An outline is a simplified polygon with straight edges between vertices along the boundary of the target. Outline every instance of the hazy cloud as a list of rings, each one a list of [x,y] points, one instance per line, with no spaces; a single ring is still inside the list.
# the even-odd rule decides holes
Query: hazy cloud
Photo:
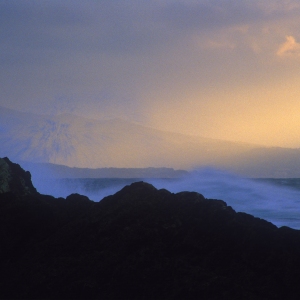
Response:
[[[270,1],[248,0],[151,0],[147,1],[135,0],[89,0],[85,1],[79,0],[0,0],[0,84],[0,105],[27,110],[43,112],[72,112],[98,118],[109,117],[121,117],[170,130],[202,134],[209,132],[216,137],[224,129],[224,138],[235,138],[237,116],[234,109],[226,111],[227,107],[239,107],[250,121],[256,114],[252,109],[255,91],[266,85],[270,91],[275,91],[280,84],[285,86],[292,81],[296,90],[299,66],[288,64],[288,60],[278,60],[275,54],[282,57],[299,56],[299,45],[297,41],[300,22],[300,12],[299,1],[277,0]],[[258,96],[262,104],[268,103],[268,98],[263,94]],[[286,104],[286,96],[275,100]],[[289,95],[294,100],[298,93]],[[250,95],[247,100],[239,95]],[[232,114],[225,117],[222,111]],[[284,124],[283,118],[277,125]],[[181,112],[184,117],[176,116]],[[288,39],[283,43],[285,35]],[[265,126],[262,119],[261,126]]]
[[[292,36],[286,36],[286,40],[279,48],[277,52],[277,55],[280,56],[294,56],[299,57],[300,55],[300,43],[296,42],[295,38]]]

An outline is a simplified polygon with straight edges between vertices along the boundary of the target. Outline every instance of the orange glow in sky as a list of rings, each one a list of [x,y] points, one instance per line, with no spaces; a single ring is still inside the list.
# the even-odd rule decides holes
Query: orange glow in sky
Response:
[[[120,118],[159,129],[214,138],[273,146],[300,147],[299,121],[300,103],[300,4],[298,0],[235,1],[208,0],[112,1],[40,1],[36,0],[20,1],[12,0],[1,3],[1,35],[0,105],[10,108],[33,112],[57,114],[66,112],[98,119]]]

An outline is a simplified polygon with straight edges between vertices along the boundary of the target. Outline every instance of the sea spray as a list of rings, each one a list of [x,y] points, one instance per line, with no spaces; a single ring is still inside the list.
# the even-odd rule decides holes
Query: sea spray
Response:
[[[62,197],[64,198],[73,193],[81,194],[86,196],[90,199],[94,201],[98,201],[102,200],[106,196],[111,195],[115,193],[127,185],[137,181],[141,181],[143,179],[129,178],[61,178],[57,179],[53,178],[45,178],[41,180],[37,178],[33,178],[34,185],[40,193],[45,194],[51,195],[55,197]]]
[[[213,199],[222,199],[235,210],[239,212],[245,212],[253,215],[256,217],[263,218],[278,226],[289,226],[296,229],[300,229],[300,190],[285,186],[281,186],[274,184],[272,180],[267,181],[250,179],[240,177],[235,174],[210,168],[204,168],[193,171],[185,177],[175,181],[169,181],[153,180],[152,184],[158,188],[165,188],[170,191],[176,193],[180,191],[195,191],[203,194],[206,198]]]
[[[43,194],[48,194],[58,197],[65,197],[72,193],[79,193],[87,196],[92,200],[99,201],[104,197],[115,193],[130,183],[143,180],[153,184],[157,189],[164,188],[174,193],[185,191],[195,191],[202,194],[209,199],[219,199],[223,200],[236,211],[249,213],[257,217],[265,219],[278,226],[288,226],[296,229],[300,229],[300,189],[293,188],[274,184],[275,180],[268,181],[243,178],[235,174],[211,168],[201,168],[191,172],[187,175],[181,178],[173,179],[157,179],[125,178],[119,179],[115,178],[51,179],[44,179],[33,177],[33,182],[38,191]]]

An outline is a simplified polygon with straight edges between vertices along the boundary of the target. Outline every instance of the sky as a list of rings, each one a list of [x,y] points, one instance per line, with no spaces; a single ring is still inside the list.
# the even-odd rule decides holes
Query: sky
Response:
[[[120,118],[159,129],[226,140],[246,142],[271,146],[300,147],[300,0],[294,0],[147,0],[0,0],[0,105],[24,111],[48,114],[71,113],[95,119]]]

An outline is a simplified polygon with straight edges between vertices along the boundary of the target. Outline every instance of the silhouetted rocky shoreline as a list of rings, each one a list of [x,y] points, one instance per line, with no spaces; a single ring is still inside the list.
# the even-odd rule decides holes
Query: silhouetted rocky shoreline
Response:
[[[30,174],[4,157],[0,162],[0,265],[1,272],[0,299],[300,299],[300,231],[285,227],[278,228],[271,223],[244,213],[237,213],[222,200],[205,199],[202,195],[194,192],[184,192],[173,194],[166,190],[158,190],[148,183],[137,182],[98,202],[93,202],[83,195],[73,194],[64,199],[38,193],[31,183]]]

